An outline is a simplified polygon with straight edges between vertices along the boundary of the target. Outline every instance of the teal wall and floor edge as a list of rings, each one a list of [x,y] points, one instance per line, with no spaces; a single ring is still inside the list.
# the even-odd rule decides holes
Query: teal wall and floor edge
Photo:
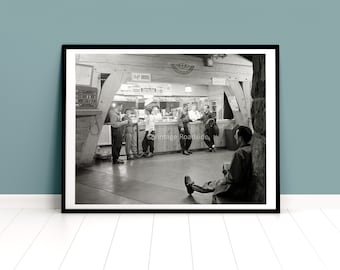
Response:
[[[0,194],[57,194],[61,193],[62,103],[62,83],[61,44],[280,44],[280,100],[281,194],[340,194],[339,170],[339,145],[338,140],[340,133],[339,109],[340,91],[339,87],[340,67],[339,45],[340,39],[338,28],[340,21],[338,14],[340,4],[335,1],[227,1],[155,1],[90,1],[86,0],[64,1],[17,1],[1,0],[0,5],[0,115],[1,119],[0,152]]]

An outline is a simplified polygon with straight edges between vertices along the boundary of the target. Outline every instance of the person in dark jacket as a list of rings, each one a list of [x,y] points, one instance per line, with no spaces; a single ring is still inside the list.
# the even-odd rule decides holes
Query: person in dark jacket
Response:
[[[179,116],[178,121],[178,126],[180,141],[181,148],[184,155],[188,155],[192,153],[189,149],[192,142],[192,139],[188,125],[191,121],[189,117],[188,109],[188,105],[186,103],[184,106],[183,104],[183,109]]]
[[[223,173],[224,177],[221,179],[207,182],[200,186],[195,184],[189,176],[185,176],[184,182],[188,193],[190,196],[193,192],[208,193],[213,193],[213,203],[217,203],[222,197],[222,201],[233,202],[245,202],[249,201],[249,196],[251,191],[252,169],[252,157],[251,148],[249,143],[252,137],[252,132],[248,127],[240,126],[236,131],[235,138],[239,146],[238,150],[235,152],[229,169],[223,168]]]
[[[123,128],[128,124],[128,120],[122,121],[121,116],[121,106],[117,106],[115,107],[111,107],[109,113],[111,128],[112,151],[112,163],[115,164],[123,164],[124,162],[123,160],[119,159],[121,149],[123,134]]]
[[[213,114],[214,113],[211,113],[209,109],[209,105],[205,105],[204,107],[204,111],[202,117],[198,120],[200,120],[204,123],[205,127],[204,134],[204,141],[208,147],[209,151],[210,152],[215,151],[214,134],[214,130],[215,118]]]

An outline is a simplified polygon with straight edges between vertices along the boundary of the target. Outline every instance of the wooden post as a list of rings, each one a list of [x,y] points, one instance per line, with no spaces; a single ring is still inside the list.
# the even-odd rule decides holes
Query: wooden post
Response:
[[[91,122],[91,126],[86,140],[82,148],[79,162],[81,166],[82,165],[92,163],[93,159],[96,149],[100,133],[104,124],[105,119],[108,112],[112,103],[113,98],[115,94],[119,89],[121,84],[125,83],[126,77],[125,73],[121,71],[117,72],[113,72],[107,79],[103,85],[98,103],[98,107],[97,108],[101,113],[95,116]]]

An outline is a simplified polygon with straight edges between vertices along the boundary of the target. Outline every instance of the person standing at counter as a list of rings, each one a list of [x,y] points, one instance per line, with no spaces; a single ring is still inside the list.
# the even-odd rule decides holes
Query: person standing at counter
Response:
[[[178,121],[178,126],[180,139],[180,143],[183,155],[188,155],[192,153],[189,149],[192,142],[190,131],[188,126],[189,122],[193,122],[192,121],[189,117],[188,109],[188,105],[186,103],[184,106],[183,104],[183,109],[179,116]]]
[[[132,110],[130,109],[126,109],[125,114],[125,115],[122,120],[124,121],[126,120],[129,122],[128,123],[125,128],[125,138],[126,146],[125,144],[126,150],[127,160],[132,160],[136,158],[137,158],[137,141],[136,136],[135,125],[132,120],[131,117]]]
[[[122,121],[121,118],[121,106],[116,106],[115,108],[111,108],[110,112],[109,113],[111,128],[112,153],[112,163],[115,164],[123,164],[124,162],[123,160],[119,159],[121,149],[123,133],[123,128],[128,124],[128,120]]]
[[[201,114],[197,109],[197,107],[194,103],[191,108],[191,110],[189,110],[189,117],[192,121],[196,121],[200,119],[202,115]]]
[[[154,149],[155,128],[155,121],[154,117],[151,113],[151,109],[146,107],[145,112],[145,135],[142,144],[143,154],[142,152],[141,157],[149,157],[147,158],[153,157]],[[148,154],[148,150],[149,148],[149,152]]]
[[[159,121],[162,120],[162,116],[161,114],[158,106],[154,106],[152,109],[152,112],[151,113],[154,118],[155,121]]]
[[[215,119],[213,113],[210,112],[209,105],[205,105],[204,108],[203,116],[198,120],[200,120],[204,123],[205,127],[204,136],[204,141],[207,145],[209,149],[209,152],[215,151],[214,134],[214,129]]]

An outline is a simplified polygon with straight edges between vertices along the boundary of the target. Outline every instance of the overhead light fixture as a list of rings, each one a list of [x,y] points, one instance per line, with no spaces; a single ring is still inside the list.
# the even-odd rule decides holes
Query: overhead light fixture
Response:
[[[186,86],[185,88],[185,92],[188,93],[192,92],[192,88],[190,86]]]

